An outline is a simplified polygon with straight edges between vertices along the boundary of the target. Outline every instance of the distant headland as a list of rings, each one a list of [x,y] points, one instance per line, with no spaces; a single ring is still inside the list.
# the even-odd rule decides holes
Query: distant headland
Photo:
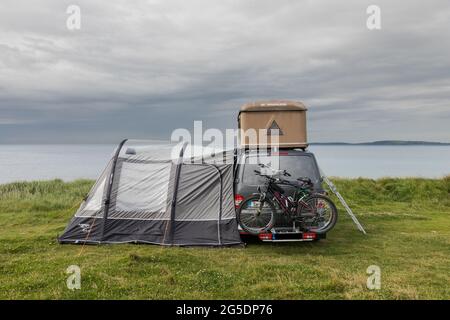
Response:
[[[441,142],[421,141],[387,140],[379,140],[381,141],[365,142],[358,143],[336,142],[320,142],[310,143],[310,145],[358,145],[389,146],[412,146],[416,145],[425,146],[450,146],[450,142],[448,143]]]

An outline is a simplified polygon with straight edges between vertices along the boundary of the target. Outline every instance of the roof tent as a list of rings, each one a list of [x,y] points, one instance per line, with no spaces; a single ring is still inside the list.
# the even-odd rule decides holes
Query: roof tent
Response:
[[[217,153],[200,152],[195,148],[186,145],[163,144],[145,141],[129,141],[125,140],[118,147],[105,169],[96,182],[62,235],[58,239],[60,243],[147,243],[163,245],[194,246],[198,245],[213,246],[237,245],[241,243],[236,220],[233,199],[233,167],[234,151],[228,151]]]
[[[307,109],[303,103],[295,101],[274,100],[268,101],[259,101],[245,104],[240,109],[238,120],[242,147],[260,146],[265,144],[270,145],[275,144],[282,148],[306,148],[308,145],[307,141],[306,120],[306,113]],[[260,131],[255,135],[253,140],[250,138],[253,136],[248,133],[253,130]]]

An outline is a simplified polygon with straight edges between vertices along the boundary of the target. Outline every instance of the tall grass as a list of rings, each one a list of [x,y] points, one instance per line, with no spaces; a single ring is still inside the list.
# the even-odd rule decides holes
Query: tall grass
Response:
[[[63,210],[80,204],[82,200],[87,194],[93,183],[93,180],[79,180],[72,182],[66,183],[58,179],[47,181],[17,182],[0,185],[0,211],[11,212],[16,212],[25,210],[38,211],[44,211]]]
[[[450,175],[442,179],[408,178],[384,178],[375,180],[361,178],[352,180],[350,179],[333,179],[341,193],[353,203],[357,205],[369,205],[375,203],[398,202],[408,203],[413,205],[426,206],[432,205],[436,208],[450,207]]]

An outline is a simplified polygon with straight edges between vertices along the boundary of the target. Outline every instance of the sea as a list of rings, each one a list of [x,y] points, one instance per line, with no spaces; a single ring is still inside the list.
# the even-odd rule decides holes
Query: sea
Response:
[[[342,177],[364,177],[369,178],[392,177],[415,177],[440,178],[450,174],[450,146],[413,146],[339,145],[313,145],[309,147],[309,151],[314,153],[319,165],[327,176]],[[96,145],[92,144],[80,145],[73,144],[55,145],[20,145],[0,145],[0,184],[19,181],[45,180],[58,178],[67,181],[83,178],[90,179],[95,179],[101,172],[114,152],[116,145]]]

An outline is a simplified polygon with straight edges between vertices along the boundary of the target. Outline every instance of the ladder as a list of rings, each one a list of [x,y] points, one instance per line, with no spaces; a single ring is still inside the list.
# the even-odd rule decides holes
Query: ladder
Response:
[[[363,227],[354,214],[351,209],[348,205],[345,200],[339,192],[336,187],[323,172],[320,168],[320,173],[321,177],[326,184],[327,184],[330,189],[336,196],[344,207],[351,218],[357,227],[359,231],[360,231],[364,234],[366,234],[366,232]]]

